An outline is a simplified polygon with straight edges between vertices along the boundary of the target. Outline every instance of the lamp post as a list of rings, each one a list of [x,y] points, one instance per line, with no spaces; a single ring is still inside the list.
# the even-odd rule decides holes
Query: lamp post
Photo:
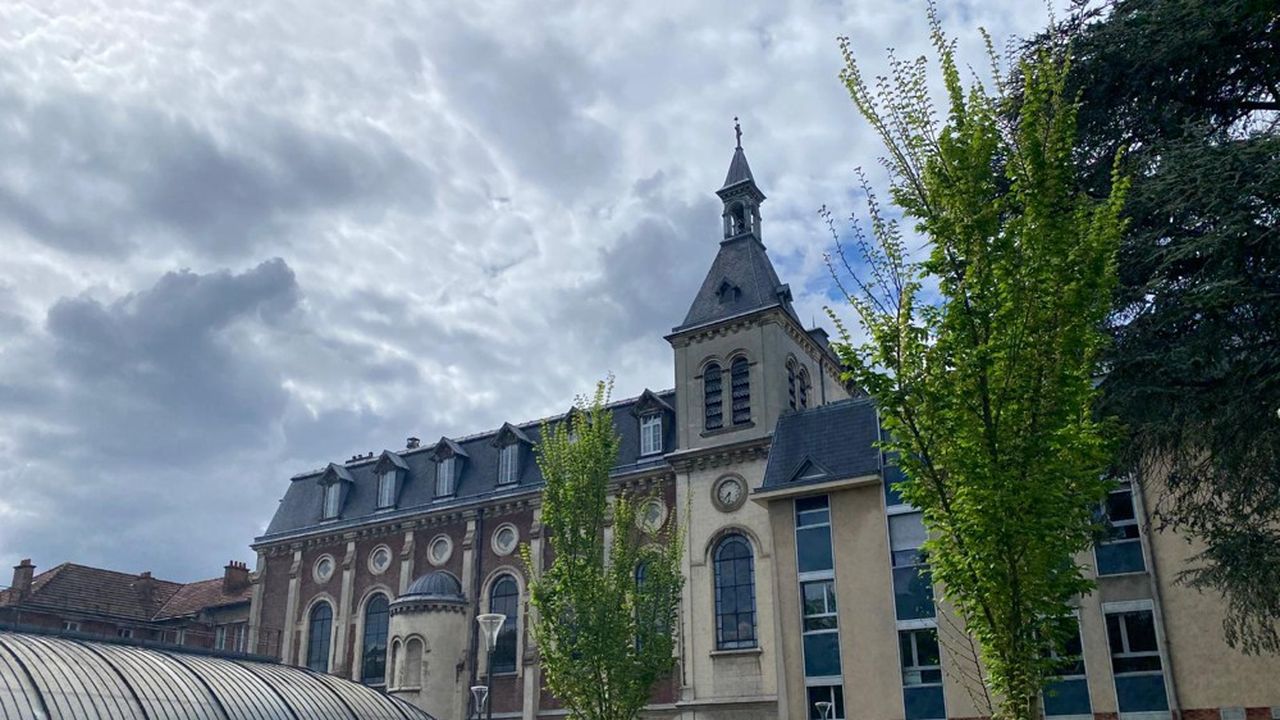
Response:
[[[833,703],[826,701],[819,701],[814,703],[815,708],[819,711],[820,716],[822,720],[827,720],[830,718],[833,706]]]
[[[479,614],[476,619],[485,642],[486,651],[484,699],[488,701],[491,688],[492,678],[491,655],[495,647],[499,632],[506,619],[505,615],[496,613]],[[486,708],[485,716],[488,720],[492,719],[492,705],[490,701]],[[473,694],[475,694],[475,688],[472,688]]]
[[[483,712],[488,695],[489,689],[484,685],[475,685],[470,688],[477,718],[481,717]]]

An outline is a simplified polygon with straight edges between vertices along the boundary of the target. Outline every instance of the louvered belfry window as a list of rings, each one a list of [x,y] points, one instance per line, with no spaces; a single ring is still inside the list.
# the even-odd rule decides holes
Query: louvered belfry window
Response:
[[[732,421],[734,425],[749,423],[751,421],[749,366],[748,361],[744,358],[737,358],[731,365]]]
[[[722,374],[720,364],[713,363],[706,366],[703,374],[704,392],[704,410],[705,416],[704,423],[705,429],[709,430],[721,428],[723,424],[722,388]]]
[[[794,361],[788,360],[786,365],[787,375],[788,393],[789,407],[793,410],[797,408],[796,368]]]

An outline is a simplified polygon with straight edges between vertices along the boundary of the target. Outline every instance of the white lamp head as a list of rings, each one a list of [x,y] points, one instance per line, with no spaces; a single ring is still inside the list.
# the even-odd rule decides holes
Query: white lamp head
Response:
[[[483,711],[489,692],[488,688],[482,684],[469,687],[472,694],[477,712]]]
[[[490,613],[478,615],[476,619],[482,633],[484,637],[487,651],[491,651],[495,648],[498,635],[501,628],[506,618],[504,614]]]
[[[830,717],[833,705],[830,701],[819,701],[814,703],[815,707],[818,711],[822,719],[826,720]]]

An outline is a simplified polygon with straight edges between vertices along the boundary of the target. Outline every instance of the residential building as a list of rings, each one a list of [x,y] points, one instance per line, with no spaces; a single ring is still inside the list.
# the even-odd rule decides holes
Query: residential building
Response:
[[[899,475],[877,448],[881,427],[872,402],[844,384],[824,330],[804,326],[764,247],[760,206],[765,199],[739,145],[719,194],[723,210],[718,252],[684,319],[666,337],[673,351],[673,390],[651,390],[611,405],[622,448],[613,475],[618,488],[653,495],[639,516],[649,531],[675,521],[683,529],[685,584],[676,636],[678,670],[655,690],[650,712],[655,717],[747,719],[821,717],[914,720],[983,716],[960,680],[975,667],[970,645],[930,581],[920,513],[902,501],[892,487]],[[444,436],[429,445],[411,437],[404,448],[354,458],[291,478],[272,522],[253,546],[257,553],[249,643],[276,637],[282,661],[366,682],[413,702],[438,717],[467,717],[470,687],[492,673],[494,718],[556,717],[564,713],[544,687],[529,629],[528,571],[515,551],[526,543],[536,566],[548,561],[546,542],[538,519],[541,478],[533,454],[543,423],[524,421],[470,436]],[[1098,590],[1078,603],[1079,638],[1062,674],[1045,691],[1046,717],[1154,720],[1178,714],[1201,719],[1258,720],[1280,717],[1280,659],[1245,656],[1225,646],[1220,633],[1221,602],[1174,582],[1194,548],[1178,537],[1151,533],[1137,485],[1117,487],[1105,507],[1115,534],[1081,561],[1099,578]],[[480,612],[500,612],[509,619],[486,668],[473,618]]]
[[[89,636],[244,653],[256,652],[248,643],[248,621],[251,589],[247,564],[233,560],[225,567],[223,577],[183,584],[154,578],[150,572],[130,574],[66,562],[37,575],[29,558],[15,566],[11,587],[0,591],[0,624],[13,629],[53,630],[79,636]]]

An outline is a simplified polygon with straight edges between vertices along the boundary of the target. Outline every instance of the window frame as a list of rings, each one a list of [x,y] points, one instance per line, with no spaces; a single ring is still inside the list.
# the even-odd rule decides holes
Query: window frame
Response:
[[[514,575],[508,572],[504,572],[493,579],[489,587],[489,593],[487,601],[488,612],[502,614],[507,618],[500,630],[493,650],[487,657],[486,674],[497,676],[517,674],[519,669],[520,637],[519,621],[520,617],[521,587]],[[500,669],[497,662],[500,652],[507,652],[508,646],[511,655],[509,668],[505,657],[501,658],[503,663]],[[499,600],[512,603],[511,610],[500,609],[495,605]],[[511,584],[512,592],[498,592],[506,582]]]
[[[709,431],[722,429],[724,425],[723,398],[723,370],[719,362],[711,362],[704,366],[702,380],[703,388],[704,430]]]
[[[814,700],[811,694],[814,690],[820,690],[824,689],[828,691],[828,702],[832,702],[832,714],[828,720],[845,720],[847,716],[843,695],[843,685],[837,678],[837,682],[829,682],[821,680],[815,681],[806,681],[805,695],[806,707],[805,717],[811,720],[816,720],[822,717],[816,713],[816,703],[822,700]],[[840,693],[837,699],[836,692]]]
[[[1108,536],[1096,540],[1094,550],[1095,569],[1099,577],[1109,577],[1145,573],[1149,570],[1143,540],[1136,495],[1137,490],[1129,479],[1125,479],[1110,490],[1099,511],[1102,519],[1105,523]],[[1104,572],[1098,553],[1099,548],[1125,546],[1136,547],[1141,568]],[[1113,497],[1122,494],[1128,496],[1131,518],[1116,520],[1111,519],[1110,504]],[[1126,537],[1128,528],[1132,528],[1133,537]]]
[[[661,411],[646,412],[640,416],[640,456],[646,456],[659,454],[663,453],[663,420]]]
[[[457,458],[453,454],[446,457],[440,458],[436,463],[435,493],[434,498],[446,498],[453,497],[456,490],[456,468]]]
[[[360,681],[364,684],[372,686],[384,686],[388,683],[387,672],[388,667],[387,656],[390,645],[389,624],[389,610],[390,600],[384,592],[375,592],[366,599],[362,616],[362,632],[360,642]],[[376,635],[380,634],[383,647],[381,660],[382,668],[382,675],[371,679],[369,672],[371,628],[370,618],[376,612],[382,615],[381,625],[372,629],[379,631],[372,636],[376,641]],[[380,611],[375,611],[375,604],[379,602],[383,603]]]
[[[304,658],[304,666],[316,672],[328,673],[331,667],[332,639],[334,628],[333,620],[334,616],[332,605],[326,600],[320,600],[314,604],[308,612],[307,621],[306,654]],[[324,623],[324,633],[317,633],[317,621]],[[317,614],[323,610],[327,613],[327,617],[322,620],[318,619]],[[322,643],[316,643],[318,636]],[[317,648],[324,648],[319,654]],[[318,667],[322,662],[324,667]],[[320,653],[324,657],[317,657]]]
[[[322,503],[322,520],[329,520],[337,519],[341,513],[341,481],[337,482],[331,482],[324,485],[324,489]]]
[[[898,629],[902,686],[906,688],[933,687],[941,687],[943,683],[943,678],[941,658],[941,645],[938,639],[936,626]],[[917,634],[930,632],[933,636],[934,643],[938,650],[938,659],[937,664],[921,665],[919,645],[916,639]],[[907,657],[901,653],[902,647],[902,638],[904,634],[910,638],[911,654],[909,665]],[[924,672],[938,672],[938,679],[934,681],[923,681]],[[908,671],[918,673],[922,679],[918,682],[909,683],[907,677]]]
[[[497,484],[502,486],[516,484],[519,478],[519,454],[520,444],[514,440],[503,445],[499,449],[499,456]]]
[[[750,362],[745,356],[738,356],[730,362],[730,379],[731,421],[733,426],[750,425],[752,416],[751,399]]]
[[[756,589],[755,554],[751,541],[741,532],[729,532],[717,540],[712,555],[713,601],[716,651],[759,648],[758,609]],[[750,609],[744,610],[738,606],[739,590],[749,587]],[[737,545],[745,549],[746,555],[722,559],[722,554],[731,546]],[[725,638],[723,618],[733,617],[734,637]],[[747,564],[747,578],[744,582],[738,576],[738,563],[744,560]],[[733,591],[733,611],[722,610],[727,603],[727,591]],[[747,617],[751,637],[742,638],[743,617]],[[726,567],[732,567],[734,575],[732,585],[724,581]]]
[[[393,468],[378,475],[378,486],[377,509],[386,509],[395,507],[396,503],[396,487],[398,480],[398,470]]]

